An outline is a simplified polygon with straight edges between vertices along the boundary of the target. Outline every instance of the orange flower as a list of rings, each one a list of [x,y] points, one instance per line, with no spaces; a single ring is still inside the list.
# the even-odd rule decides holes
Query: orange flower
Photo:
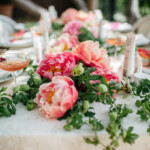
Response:
[[[82,60],[84,64],[91,66],[91,67],[94,66],[99,66],[103,69],[107,68],[107,69],[109,68],[110,60],[108,57],[107,52],[104,48],[99,48],[99,43],[97,42],[90,41],[86,41],[81,43],[75,48],[73,48],[72,52],[76,57],[78,60]]]

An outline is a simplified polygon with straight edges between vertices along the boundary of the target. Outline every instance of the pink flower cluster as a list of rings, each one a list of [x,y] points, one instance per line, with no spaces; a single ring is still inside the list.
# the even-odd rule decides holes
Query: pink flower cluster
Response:
[[[73,107],[78,98],[78,92],[74,84],[74,82],[70,77],[73,75],[70,73],[80,59],[86,66],[91,67],[96,67],[95,71],[90,74],[93,75],[100,75],[105,77],[107,82],[110,82],[110,80],[117,82],[119,82],[119,79],[117,75],[111,71],[110,66],[110,59],[107,54],[107,51],[103,48],[99,48],[99,42],[87,41],[80,43],[77,36],[80,34],[79,30],[85,25],[84,22],[88,23],[92,21],[95,17],[94,13],[87,13],[82,11],[78,11],[72,8],[70,8],[62,14],[60,19],[65,25],[63,29],[63,32],[60,37],[57,38],[54,46],[57,48],[63,44],[64,48],[63,50],[68,50],[72,47],[72,52],[54,53],[50,53],[49,55],[45,55],[44,59],[41,62],[37,69],[37,73],[41,75],[44,78],[48,78],[52,81],[50,83],[42,84],[39,89],[39,91],[34,101],[39,105],[40,109],[45,117],[49,119],[50,118],[55,118],[62,117],[67,111]],[[94,34],[97,38],[97,32],[94,27],[90,29]],[[91,84],[96,83],[100,81],[91,81]]]
[[[37,73],[44,77],[45,78],[50,78],[48,79],[52,80],[53,76],[71,76],[71,72],[74,67],[76,64],[75,58],[73,54],[69,52],[65,52],[63,53],[52,53],[48,55],[45,55],[44,59],[41,62],[37,69]]]
[[[73,80],[69,77],[71,76],[71,72],[74,67],[79,60],[82,60],[85,65],[92,67],[96,67],[96,71],[92,72],[91,75],[96,75],[94,74],[100,75],[105,77],[108,83],[111,79],[118,83],[119,79],[118,76],[111,71],[109,66],[110,60],[107,54],[107,51],[103,48],[99,48],[99,43],[97,42],[90,41],[87,41],[80,43],[76,48],[74,47],[71,54],[71,52],[56,53],[52,53],[48,55],[46,55],[40,64],[37,69],[37,73],[44,77],[44,78],[48,78],[52,81],[50,83],[44,84],[40,86],[39,92],[36,97],[35,102],[39,105],[41,110],[46,118],[56,118],[61,117],[73,106],[76,101],[78,97],[78,92],[74,84]],[[91,81],[91,84],[96,83],[100,81],[98,81]],[[61,41],[60,37],[57,41],[59,45],[59,40]],[[67,35],[64,36],[68,36],[68,33]]]
[[[78,35],[79,34],[79,30],[83,25],[81,21],[77,20],[73,20],[69,22],[68,22],[63,29],[64,34],[65,33],[68,33],[72,35]]]

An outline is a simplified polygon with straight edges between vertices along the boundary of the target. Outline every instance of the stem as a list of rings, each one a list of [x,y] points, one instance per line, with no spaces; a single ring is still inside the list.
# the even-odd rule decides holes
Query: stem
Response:
[[[99,140],[99,143],[105,148],[107,147]],[[94,131],[95,133],[95,138],[99,139],[96,131]]]
[[[14,80],[14,86],[16,86],[16,76],[15,72],[16,71],[12,72]]]
[[[114,56],[116,60],[117,58],[117,50],[118,46],[116,44],[115,46],[115,55]]]

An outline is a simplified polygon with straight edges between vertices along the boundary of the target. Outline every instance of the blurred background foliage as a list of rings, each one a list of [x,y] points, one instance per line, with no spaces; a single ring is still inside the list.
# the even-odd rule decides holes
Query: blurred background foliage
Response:
[[[139,3],[141,16],[144,16],[150,14],[150,0],[139,0]]]
[[[91,3],[89,3],[90,1],[93,2],[97,1],[98,3],[95,8],[97,7],[102,10],[103,14],[105,19],[113,21],[120,21],[122,22],[129,21],[130,16],[129,15],[129,10],[130,2],[133,1],[138,1],[140,15],[141,17],[146,15],[150,14],[150,0],[84,0],[88,8],[90,9],[89,7]],[[78,9],[80,8],[75,4],[75,1],[80,1],[81,3],[81,0],[31,0],[31,1],[40,6],[47,9],[49,5],[54,5],[56,8],[58,12],[59,17],[60,16],[62,12],[71,7]],[[13,10],[12,17],[13,19],[18,20],[22,20],[20,21],[27,20],[34,20],[36,21],[37,19],[31,15],[28,14],[28,12],[26,12],[15,6],[12,2],[16,0],[0,0],[0,8],[4,5],[9,4],[13,5],[13,9],[11,8]],[[6,6],[4,9],[3,7],[3,11],[6,11]],[[23,0],[21,1],[25,1],[27,0]],[[1,10],[0,13],[1,15]]]
[[[99,0],[98,7],[98,8],[102,10],[104,17],[105,18],[109,20],[115,20],[115,17],[112,15],[116,14],[119,14],[123,16],[125,18],[124,21],[127,20],[128,2],[131,0]],[[150,0],[138,0],[140,13],[141,16],[149,15],[150,13]]]

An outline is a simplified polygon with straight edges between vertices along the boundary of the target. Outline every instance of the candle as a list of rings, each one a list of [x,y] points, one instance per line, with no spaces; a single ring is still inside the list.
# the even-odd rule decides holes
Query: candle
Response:
[[[38,63],[39,64],[43,58],[43,37],[38,35],[34,35],[33,38],[33,44],[36,58],[36,63]]]
[[[123,72],[123,76],[126,77],[131,77],[133,75],[135,67],[135,35],[133,33],[129,33],[128,35],[127,33],[127,39],[125,47],[125,54],[124,61]]]
[[[137,73],[141,73],[142,71],[142,59],[139,55],[138,53],[137,55],[137,59],[136,57],[137,63]]]

